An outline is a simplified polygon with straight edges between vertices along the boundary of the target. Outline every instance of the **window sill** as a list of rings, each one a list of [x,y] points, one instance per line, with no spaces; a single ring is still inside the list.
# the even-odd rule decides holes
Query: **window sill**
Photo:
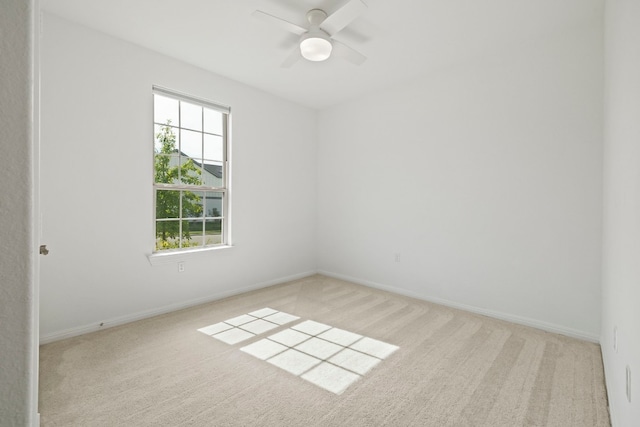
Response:
[[[234,247],[231,245],[223,245],[214,247],[195,249],[189,249],[180,251],[164,252],[157,252],[147,255],[149,262],[152,266],[181,262],[189,259],[193,259],[212,254],[223,252]]]

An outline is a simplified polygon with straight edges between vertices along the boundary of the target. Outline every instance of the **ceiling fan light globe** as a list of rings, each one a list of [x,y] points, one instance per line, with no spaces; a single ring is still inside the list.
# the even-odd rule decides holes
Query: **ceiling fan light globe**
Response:
[[[325,38],[317,37],[309,37],[304,39],[300,43],[300,50],[303,57],[308,60],[313,61],[324,61],[330,57],[332,49],[332,45],[330,41]]]

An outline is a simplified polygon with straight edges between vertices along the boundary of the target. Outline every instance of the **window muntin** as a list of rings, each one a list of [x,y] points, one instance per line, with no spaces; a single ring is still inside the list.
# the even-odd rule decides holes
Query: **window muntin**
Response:
[[[228,124],[229,108],[159,88],[154,87],[154,174],[155,252],[188,248],[214,246],[228,244],[228,140]]]

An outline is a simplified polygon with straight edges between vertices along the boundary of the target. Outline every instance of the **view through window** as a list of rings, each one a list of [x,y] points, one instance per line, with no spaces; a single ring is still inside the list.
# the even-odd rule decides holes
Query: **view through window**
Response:
[[[154,184],[155,218],[155,251],[162,251],[227,244],[228,228],[228,164],[227,159],[228,135],[228,107],[154,87]]]

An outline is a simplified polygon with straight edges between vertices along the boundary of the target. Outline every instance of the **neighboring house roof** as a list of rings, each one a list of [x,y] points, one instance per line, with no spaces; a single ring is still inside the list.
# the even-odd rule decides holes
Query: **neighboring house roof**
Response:
[[[217,178],[222,178],[222,165],[208,164],[204,164],[204,170],[206,171]],[[186,154],[182,152],[181,152],[179,153],[181,157],[191,158],[191,159],[196,166],[201,167],[202,165],[203,164],[194,159],[190,157]]]
[[[211,174],[217,177],[218,178],[222,178],[222,166],[220,165],[208,164],[204,164],[204,169]],[[194,161],[194,163],[198,164],[198,162]]]

